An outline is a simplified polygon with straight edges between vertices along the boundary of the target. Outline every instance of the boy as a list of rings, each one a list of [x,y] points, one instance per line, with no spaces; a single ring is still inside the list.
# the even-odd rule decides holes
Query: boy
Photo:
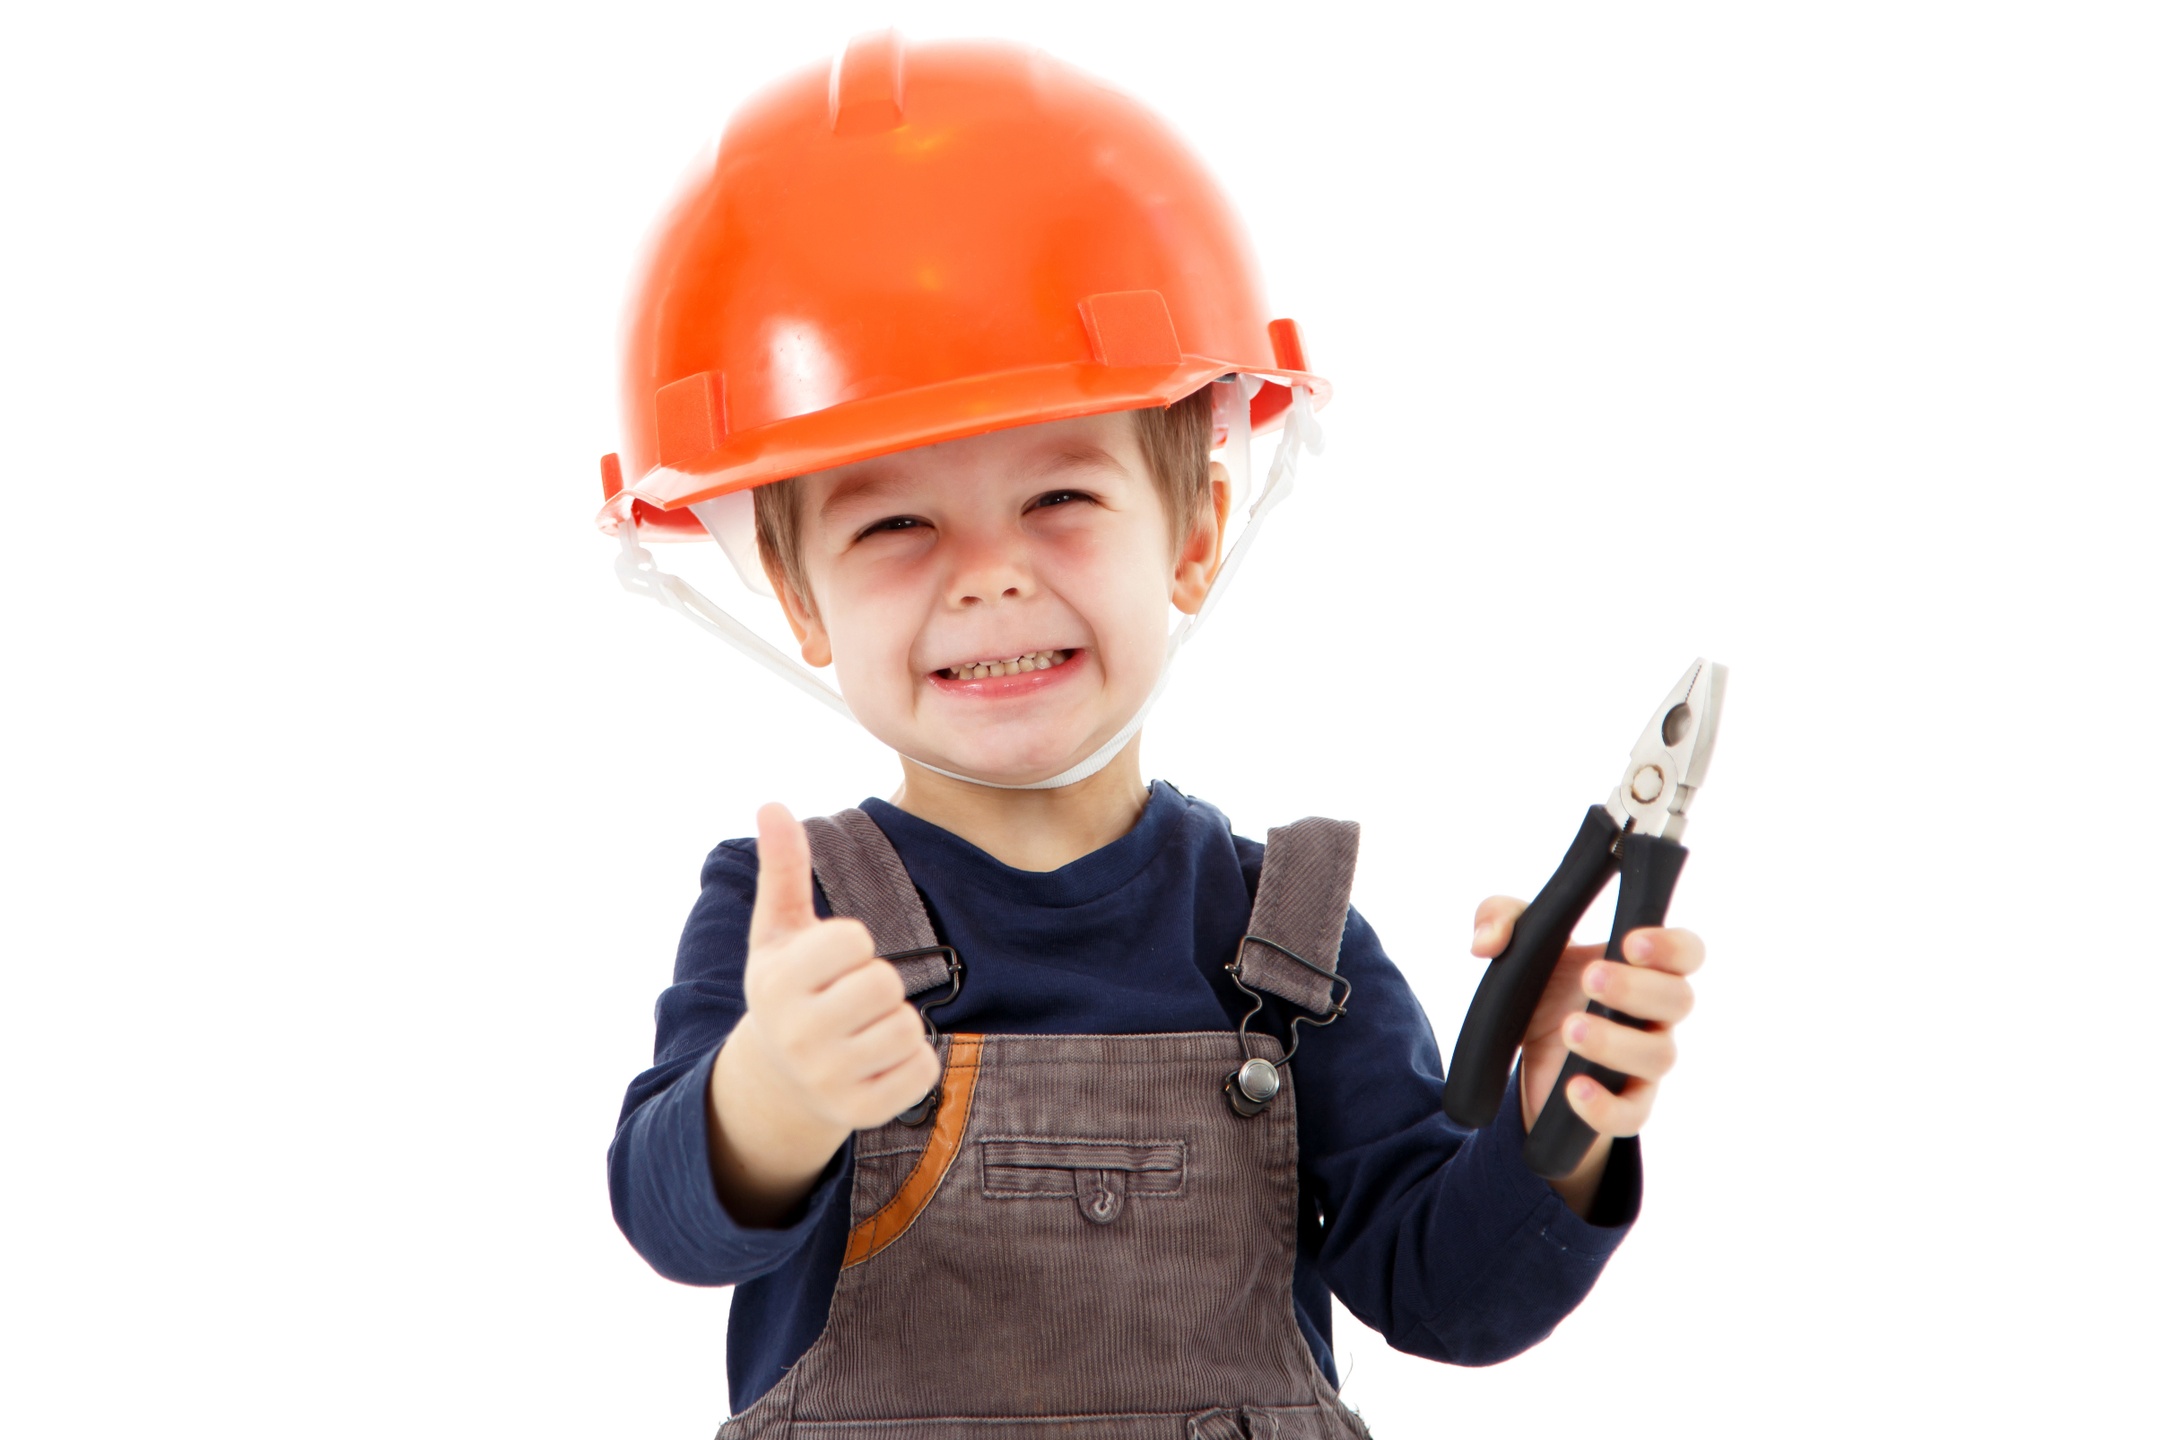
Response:
[[[671,1279],[738,1286],[729,1324],[730,1437],[850,1436],[1339,1437],[1366,1433],[1335,1393],[1329,1291],[1401,1349],[1463,1364],[1493,1363],[1536,1343],[1582,1298],[1634,1216],[1640,1185],[1635,1146],[1703,951],[1685,931],[1636,931],[1623,966],[1571,951],[1533,1021],[1516,1089],[1489,1130],[1466,1134],[1441,1114],[1441,1060],[1424,1014],[1348,899],[1355,827],[1306,820],[1254,845],[1208,805],[1141,778],[1136,729],[1172,655],[1166,613],[1198,614],[1219,581],[1244,430],[1288,412],[1290,458],[1317,393],[1293,326],[1266,323],[1241,232],[1204,171],[1147,111],[1041,56],[991,44],[906,47],[887,35],[855,43],[831,70],[785,80],[737,114],[713,169],[664,226],[633,314],[626,381],[631,485],[610,456],[606,519],[634,543],[695,515],[748,570],[742,511],[753,509],[756,561],[812,666],[833,668],[848,711],[901,758],[899,792],[806,828],[774,804],[758,813],[758,837],[714,850],[659,1014],[655,1066],[632,1084],[609,1162],[617,1220],[640,1253]],[[1523,1166],[1520,1144],[1571,1048],[1636,1078],[1616,1097],[1584,1078],[1565,1097],[1601,1135],[1578,1172],[1550,1186]],[[1474,953],[1497,954],[1521,906],[1496,899],[1479,908]],[[640,568],[631,578],[727,629],[673,580]],[[1640,1032],[1580,1013],[1589,993],[1653,1024]]]

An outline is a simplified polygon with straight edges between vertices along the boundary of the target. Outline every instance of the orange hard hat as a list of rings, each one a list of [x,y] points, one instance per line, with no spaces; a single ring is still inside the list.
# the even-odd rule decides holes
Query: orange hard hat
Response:
[[[1241,223],[1202,163],[1162,120],[1132,99],[1037,51],[990,41],[905,44],[892,32],[855,40],[835,62],[782,79],[746,103],[731,119],[710,169],[702,169],[662,222],[630,301],[623,354],[623,452],[603,458],[604,530],[633,517],[648,538],[700,538],[690,505],[761,484],[902,449],[1028,423],[1170,403],[1231,372],[1264,379],[1249,404],[1255,429],[1280,417],[1298,385],[1324,403],[1327,384],[1308,372],[1295,322],[1267,317],[1254,258]]]

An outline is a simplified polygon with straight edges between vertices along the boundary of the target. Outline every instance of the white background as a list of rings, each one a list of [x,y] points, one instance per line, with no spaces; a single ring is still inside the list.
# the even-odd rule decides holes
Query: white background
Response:
[[[1224,807],[1249,834],[1309,812],[1364,820],[1359,898],[1449,1041],[1480,968],[1465,952],[1477,898],[1536,889],[1681,665],[1702,652],[1733,667],[1726,726],[1673,916],[1710,940],[1699,1008],[1649,1133],[1645,1215],[1587,1303],[1540,1349],[1494,1370],[1458,1371],[1397,1354],[1338,1312],[1347,1394],[1383,1436],[2150,1430],[2153,971],[2156,382],[2160,377],[2159,44],[2144,6],[1180,6],[1176,5],[46,6],[11,17],[0,103],[5,165],[5,913],[2,1428],[18,1434],[706,1436],[723,1411],[725,1296],[658,1280],[612,1227],[602,1157],[705,853],[770,797],[818,813],[891,788],[890,758],[691,628],[618,590],[590,520],[613,418],[618,309],[642,236],[678,178],[750,89],[872,25],[1033,41],[1147,99],[1208,155],[1250,222],[1272,290],[1338,388],[1328,448],[1196,647],[1147,736],[1147,768]]]

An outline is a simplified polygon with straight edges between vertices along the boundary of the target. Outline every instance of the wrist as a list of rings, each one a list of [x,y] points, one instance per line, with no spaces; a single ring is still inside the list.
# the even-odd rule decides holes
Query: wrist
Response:
[[[723,1045],[712,1067],[706,1101],[711,1170],[722,1203],[741,1223],[767,1226],[779,1223],[809,1190],[849,1133],[849,1128],[816,1112],[799,1089],[771,1060],[755,1029],[755,1018],[746,1015]]]
[[[1591,1145],[1582,1162],[1567,1176],[1547,1182],[1573,1213],[1588,1220],[1602,1183],[1612,1151],[1613,1138],[1600,1133]],[[1566,1103],[1564,1099],[1557,1099],[1552,1103]]]

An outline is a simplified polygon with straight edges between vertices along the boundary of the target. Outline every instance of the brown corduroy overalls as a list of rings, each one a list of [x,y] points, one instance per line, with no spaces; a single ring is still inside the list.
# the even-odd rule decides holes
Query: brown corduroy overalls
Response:
[[[1319,1371],[1291,1308],[1298,1191],[1295,1098],[1287,1068],[1271,1101],[1234,1106],[1225,1085],[1239,1072],[1264,1084],[1284,1049],[1271,1034],[1240,1031],[1120,1035],[952,1034],[935,1037],[944,1073],[927,1116],[912,1114],[855,1135],[850,1234],[824,1332],[772,1388],[721,1427],[718,1440],[1241,1440],[1357,1440],[1368,1433]],[[1356,827],[1312,818],[1270,833],[1251,921],[1232,968],[1242,987],[1281,996],[1320,1022],[1338,1012],[1347,984],[1334,975],[1355,861]],[[920,898],[892,846],[868,815],[852,810],[808,824],[815,869],[833,912],[861,919],[914,994],[956,992],[960,970],[934,935]]]

